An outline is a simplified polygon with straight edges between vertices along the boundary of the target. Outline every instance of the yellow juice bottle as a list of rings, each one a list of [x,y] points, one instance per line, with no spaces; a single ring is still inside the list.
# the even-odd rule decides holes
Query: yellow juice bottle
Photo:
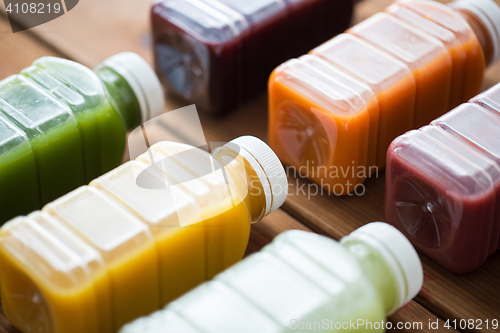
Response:
[[[145,224],[128,212],[110,197],[92,187],[84,186],[53,202],[42,209],[60,220],[69,227],[79,236],[99,251],[105,263],[109,275],[113,310],[113,321],[116,328],[133,318],[152,311],[160,305],[159,298],[159,291],[158,254],[150,231]]]
[[[47,213],[35,212],[29,216],[16,218],[3,228],[0,238],[2,245],[0,252],[1,286],[2,301],[4,312],[14,326],[25,332],[111,332],[109,282],[104,263],[98,252]]]
[[[227,147],[222,147],[213,152],[213,157],[201,149],[194,149],[190,146],[171,142],[160,142],[152,147],[149,152],[138,157],[138,160],[154,166],[157,169],[162,170],[174,188],[181,187],[192,196],[200,207],[206,207],[201,210],[201,222],[193,224],[193,229],[203,227],[205,232],[206,252],[206,278],[210,279],[217,273],[235,263],[243,257],[250,233],[250,222],[260,220],[268,211],[276,209],[276,200],[271,208],[273,201],[269,196],[279,193],[286,193],[286,180],[281,166],[274,171],[269,170],[275,177],[279,176],[281,183],[272,193],[269,183],[259,181],[260,177],[265,177],[265,173],[253,155],[249,153],[245,156],[246,151],[241,148],[239,152]],[[255,144],[261,144],[255,138],[243,137]],[[180,224],[192,224],[188,221]]]
[[[253,137],[242,137],[214,150],[212,154],[197,148],[179,143],[161,142],[153,146],[135,161],[131,161],[44,207],[42,211],[9,222],[0,231],[0,255],[2,260],[0,274],[2,301],[7,318],[22,332],[114,332],[127,322],[158,309],[241,259],[248,242],[251,223],[256,222],[282,205],[287,195],[287,181],[283,167],[274,153],[265,143]],[[68,256],[73,260],[72,265],[61,266]],[[73,270],[81,272],[82,278],[73,278]],[[67,288],[59,280],[73,282]],[[34,233],[32,225],[45,232]],[[87,264],[93,257],[98,265]],[[63,238],[57,230],[63,230],[67,237]],[[78,245],[89,253],[74,249]]]
[[[284,232],[258,253],[252,255],[171,303],[165,309],[126,325],[119,333],[154,333],[158,332],[193,333],[281,333],[304,332],[324,333],[348,332],[383,332],[391,330],[392,323],[387,321],[386,316],[391,315],[401,308],[417,295],[422,286],[424,276],[420,260],[414,248],[405,236],[394,227],[379,222],[365,225],[337,242],[317,234],[296,230]]]

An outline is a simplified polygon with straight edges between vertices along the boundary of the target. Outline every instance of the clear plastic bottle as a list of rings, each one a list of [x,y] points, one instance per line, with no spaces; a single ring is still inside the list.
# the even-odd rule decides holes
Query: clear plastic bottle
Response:
[[[299,231],[287,231],[280,235],[260,252],[251,256],[167,306],[164,310],[126,325],[119,333],[175,332],[180,333],[231,333],[236,332],[249,333],[262,332],[275,333],[303,331],[320,332],[340,332],[349,329],[367,332],[385,332],[385,327],[382,323],[386,317],[409,302],[419,291],[423,282],[423,271],[418,255],[408,240],[392,226],[380,222],[366,225],[338,242],[316,234]]]
[[[466,273],[479,266],[499,248],[500,232],[500,129],[500,108],[494,101],[499,85],[473,99],[473,103],[465,103],[417,131],[411,131],[395,139],[388,150],[387,161],[385,205],[385,215],[387,222],[392,224],[402,231],[418,249],[447,269],[455,273]]]
[[[96,332],[108,333],[115,332],[125,323],[154,311],[242,259],[249,239],[251,223],[258,221],[281,206],[287,195],[287,179],[281,163],[267,145],[254,137],[241,137],[209,153],[195,147],[172,142],[161,142],[151,147],[148,153],[122,166],[45,206],[42,211],[10,221],[0,230],[0,285],[3,308],[9,321],[22,332],[51,332],[55,333]]]
[[[163,112],[163,97],[161,85],[153,71],[145,61],[137,55],[130,53],[123,53],[105,60],[94,72],[76,62],[53,57],[40,58],[18,75],[13,75],[0,82],[0,113],[21,130],[29,143],[35,157],[38,176],[39,191],[31,191],[23,194],[23,201],[28,196],[34,196],[28,201],[38,201],[44,204],[86,183],[119,165],[123,156],[126,139],[126,132],[138,126],[144,121]],[[24,209],[19,196],[13,195],[10,200],[0,202],[0,221],[5,221],[13,216],[29,212]],[[1,182],[3,192],[15,194],[17,184]],[[7,143],[2,143],[2,150],[8,150]],[[9,210],[3,209],[3,205],[10,206]],[[5,168],[2,162],[0,168]],[[32,181],[27,178],[24,182]]]
[[[483,79],[485,66],[495,61],[491,56],[485,57],[486,52],[491,52],[492,45],[480,45],[480,38],[484,42],[491,39],[485,39],[487,34],[476,22],[472,22],[474,16],[468,15],[464,18],[467,13],[462,10],[455,10],[451,7],[434,1],[423,1],[403,0],[396,2],[385,10],[389,14],[394,16],[417,29],[434,37],[443,43],[451,57],[453,72],[448,110],[452,109],[478,93]],[[471,6],[475,6],[473,2],[462,2]]]
[[[269,81],[269,142],[282,160],[333,194],[342,195],[354,192],[353,178],[357,184],[374,173],[369,169],[385,167],[387,150],[392,140],[408,131],[425,125],[460,103],[465,102],[479,92],[486,67],[500,59],[500,7],[491,0],[461,0],[445,5],[433,1],[406,0],[396,2],[382,13],[378,13],[311,51],[310,55],[322,58],[349,77],[368,86],[378,103],[378,111],[370,111],[370,127],[363,126],[366,108],[358,106],[351,94],[311,94],[311,91],[325,90],[325,85],[305,79],[314,71],[296,71],[286,63],[275,70]],[[366,127],[364,136],[369,138],[368,151],[364,152],[366,145],[358,145],[361,127]],[[324,70],[323,75],[335,80],[339,74]],[[353,87],[345,84],[339,92]],[[366,106],[374,100],[369,98],[365,100]],[[318,171],[328,176],[317,177]]]

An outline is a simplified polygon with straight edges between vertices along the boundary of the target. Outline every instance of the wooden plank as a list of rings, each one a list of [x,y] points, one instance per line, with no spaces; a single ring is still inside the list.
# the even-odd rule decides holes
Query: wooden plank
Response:
[[[417,302],[438,315],[443,319],[477,319],[484,320],[500,319],[500,251],[490,257],[485,264],[476,270],[466,275],[455,275],[448,272],[421,254],[424,266],[425,276],[424,287],[417,298]],[[289,181],[291,193],[283,208],[288,213],[314,231],[338,239],[365,224],[372,221],[384,221],[383,207],[384,199],[385,176],[383,170],[378,178],[369,179],[365,184],[366,188],[366,194],[362,196],[338,197],[331,195],[319,195],[307,196],[308,187],[316,188],[312,183],[305,179],[293,177],[289,177]],[[261,104],[260,108],[255,105],[251,108],[243,107],[236,113],[224,119],[215,120],[204,117],[202,121],[207,135],[222,140],[228,140],[240,133],[250,134],[266,138],[266,125],[264,121],[266,112],[265,95],[249,104]],[[480,331],[494,332],[491,328]],[[224,129],[224,133],[219,129]]]
[[[76,7],[59,18],[29,30],[29,33],[34,34],[57,50],[62,55],[70,59],[88,64],[91,68],[104,59],[119,52],[134,50],[149,61],[153,58],[149,46],[150,42],[149,25],[149,13],[153,0],[123,0],[117,1],[85,0],[79,2]],[[4,2],[0,2],[0,12],[5,16]]]

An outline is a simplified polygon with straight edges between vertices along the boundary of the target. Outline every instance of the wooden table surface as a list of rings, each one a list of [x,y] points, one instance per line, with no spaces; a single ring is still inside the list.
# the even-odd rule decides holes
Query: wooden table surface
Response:
[[[19,72],[37,58],[48,55],[64,57],[81,63],[92,68],[106,57],[124,51],[136,52],[152,63],[152,57],[149,21],[149,12],[152,0],[82,0],[73,10],[55,20],[24,32],[12,34],[3,5],[0,5],[0,79]],[[410,326],[414,323],[422,323],[424,332],[455,331],[444,327],[446,320],[474,320],[475,325],[458,331],[494,332],[493,328],[486,329],[485,320],[500,319],[500,250],[483,265],[472,273],[461,275],[451,274],[421,254],[425,275],[424,286],[416,299],[389,318],[393,323],[402,322]],[[383,170],[380,175],[366,181],[366,195],[359,197],[340,197],[325,195],[308,196],[298,189],[309,187],[310,181],[300,178],[289,177],[291,193],[284,206],[257,224],[253,225],[248,253],[257,251],[270,242],[273,237],[285,230],[294,229],[310,230],[337,239],[371,221],[383,221],[384,175]],[[267,97],[264,92],[228,116],[216,119],[201,115],[201,121],[207,142],[225,142],[242,135],[254,135],[265,140],[267,136]],[[381,10],[390,4],[391,0],[365,0],[357,4],[353,22],[358,22]],[[500,81],[500,63],[488,70],[484,85],[485,89]],[[0,315],[0,332],[16,332],[1,313]],[[167,97],[166,112],[186,105]],[[189,134],[189,123],[176,129]],[[439,329],[429,329],[429,322],[438,323]],[[479,320],[483,321],[482,330],[477,327]],[[403,328],[398,331],[415,331],[411,328]]]

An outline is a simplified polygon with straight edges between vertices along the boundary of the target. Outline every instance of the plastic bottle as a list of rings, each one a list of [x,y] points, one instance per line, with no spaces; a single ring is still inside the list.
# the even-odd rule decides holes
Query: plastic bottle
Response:
[[[28,168],[36,170],[37,180],[31,176],[15,181],[16,175],[1,180],[0,188],[10,196],[0,202],[0,222],[35,209],[84,184],[119,165],[123,156],[127,131],[162,112],[164,103],[161,85],[153,71],[143,59],[132,53],[123,53],[105,60],[94,72],[75,62],[53,57],[40,58],[18,75],[11,76],[0,82],[0,113],[5,124],[0,135],[9,136],[7,127],[19,134],[17,139],[10,138],[0,142],[0,173],[4,174],[16,164],[20,174]],[[18,154],[15,150],[30,151],[32,157],[13,161],[11,157],[4,157],[6,153]],[[25,142],[21,148],[15,148],[14,142]]]
[[[301,331],[320,332],[338,332],[350,329],[368,332],[384,332],[386,327],[382,323],[386,317],[409,302],[419,291],[423,282],[423,272],[419,257],[410,243],[402,234],[388,224],[378,222],[366,225],[338,242],[319,235],[300,231],[287,231],[280,235],[260,252],[249,257],[219,275],[212,281],[206,283],[173,302],[163,310],[125,326],[119,333],[175,332],[180,333],[230,333],[235,332],[248,333],[263,332],[276,333]]]
[[[4,116],[0,113],[0,186],[2,189],[0,192],[0,221],[4,221],[21,213],[35,210],[41,206],[39,191],[38,176],[35,156],[30,143],[25,133]]]
[[[500,107],[494,104],[499,85],[475,98],[473,103],[463,104],[418,131],[412,131],[398,138],[391,144],[387,157],[385,212],[386,220],[402,231],[418,249],[447,269],[455,273],[466,273],[481,265],[485,260],[499,248],[500,232],[500,138]],[[490,105],[489,111],[479,105]]]
[[[346,85],[335,94],[325,92],[325,84],[305,78],[318,74],[311,68],[298,70],[288,62],[274,70],[269,81],[269,143],[285,164],[295,167],[312,180],[330,192],[339,195],[354,193],[356,186],[385,165],[387,149],[392,140],[410,130],[427,124],[455,106],[466,101],[479,92],[484,74],[484,68],[500,59],[500,8],[491,0],[461,0],[445,5],[432,1],[407,0],[400,1],[320,46],[310,52],[311,56],[323,58],[337,71],[323,71],[321,76],[338,81],[339,71],[366,86],[371,93],[365,93],[365,98],[351,85]],[[368,143],[360,144],[360,128],[367,128]],[[367,109],[370,114],[370,126],[364,125]],[[378,107],[368,108],[375,95]],[[360,97],[365,100],[366,107],[356,102]],[[320,171],[324,176],[317,176]]]
[[[122,166],[45,206],[42,210],[6,223],[0,231],[0,286],[4,313],[10,322],[22,332],[76,333],[81,332],[115,332],[124,324],[138,317],[152,312],[238,261],[243,257],[249,239],[251,222],[256,222],[282,205],[287,195],[287,182],[284,170],[276,156],[265,143],[253,137],[241,137],[213,151],[212,155],[203,150],[179,143],[161,142],[151,147],[148,153]]]
[[[264,89],[270,73],[275,66],[293,56],[297,56],[347,28],[351,19],[354,0],[188,0],[159,0],[152,6],[152,22],[156,68],[160,78],[171,94],[190,103],[195,103],[198,109],[213,114],[219,114],[230,111],[245,99]]]

